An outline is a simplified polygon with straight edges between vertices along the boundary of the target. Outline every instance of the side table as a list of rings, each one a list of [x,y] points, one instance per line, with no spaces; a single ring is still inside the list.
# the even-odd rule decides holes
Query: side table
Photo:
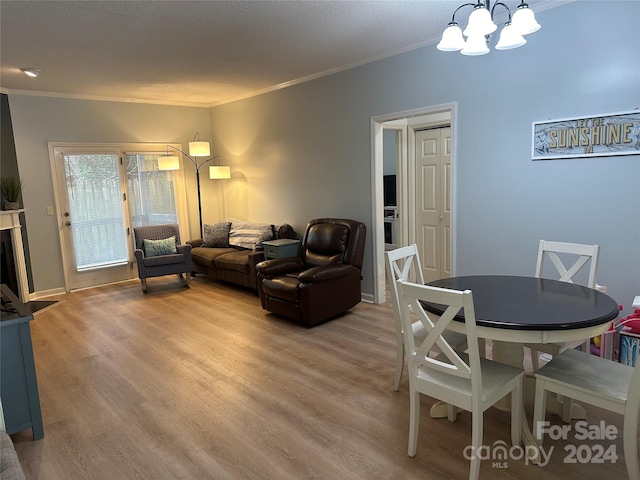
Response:
[[[298,256],[301,242],[300,240],[288,239],[276,239],[278,240],[263,241],[262,244],[264,248],[264,253],[265,259],[293,257]]]

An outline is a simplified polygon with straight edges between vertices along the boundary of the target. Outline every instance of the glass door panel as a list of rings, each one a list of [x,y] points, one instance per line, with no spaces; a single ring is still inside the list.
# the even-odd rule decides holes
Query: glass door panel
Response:
[[[67,288],[71,290],[122,281],[132,278],[131,257],[128,239],[128,219],[125,214],[126,210],[126,199],[125,184],[121,179],[120,155],[118,150],[109,153],[108,149],[96,150],[88,149],[67,149],[56,151],[54,157],[60,204],[63,251]]]
[[[64,157],[65,164],[66,186],[69,202],[69,209],[76,267],[80,271],[96,268],[128,263],[128,256],[125,223],[122,205],[123,201],[120,185],[119,168],[119,157],[115,155],[69,155]]]
[[[127,181],[129,193],[129,204],[132,227],[172,223],[179,224],[176,202],[176,185],[174,179],[174,171],[159,171],[157,158],[163,154],[149,153],[126,153],[126,161]]]

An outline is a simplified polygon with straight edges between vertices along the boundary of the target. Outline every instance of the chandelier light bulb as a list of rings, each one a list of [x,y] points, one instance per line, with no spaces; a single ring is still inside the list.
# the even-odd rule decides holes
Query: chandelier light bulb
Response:
[[[512,21],[513,27],[522,35],[533,33],[540,29],[542,27],[536,21],[534,12],[529,8],[527,4],[523,3],[518,6],[516,11],[513,16]]]
[[[489,53],[490,49],[488,48],[487,43],[485,36],[481,35],[475,35],[468,37],[464,48],[460,52],[461,54],[469,56],[476,56],[483,55]]]
[[[483,6],[476,5],[473,11],[469,17],[468,25],[464,31],[464,35],[468,37],[478,35],[488,35],[492,33],[497,29],[497,25],[492,20],[490,12]]]
[[[505,26],[501,32],[499,40],[495,47],[498,50],[504,50],[513,49],[521,46],[525,44],[526,40],[513,26],[510,22],[506,22]]]
[[[451,22],[444,31],[441,41],[438,43],[437,48],[442,51],[458,51],[462,49],[465,45],[465,41],[463,37],[462,31],[456,22]]]

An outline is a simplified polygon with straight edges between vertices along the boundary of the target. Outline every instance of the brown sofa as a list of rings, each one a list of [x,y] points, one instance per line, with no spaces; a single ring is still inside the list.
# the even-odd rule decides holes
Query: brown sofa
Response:
[[[295,232],[289,224],[277,225],[242,221],[234,219],[229,219],[210,225],[204,225],[204,238],[186,242],[192,246],[191,255],[194,276],[198,273],[204,274],[216,281],[222,281],[249,288],[257,292],[256,265],[265,259],[261,243],[266,240],[281,238],[295,238]]]

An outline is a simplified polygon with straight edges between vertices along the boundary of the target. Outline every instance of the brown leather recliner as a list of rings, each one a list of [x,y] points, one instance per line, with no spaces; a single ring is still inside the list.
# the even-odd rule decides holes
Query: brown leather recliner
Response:
[[[256,265],[258,289],[263,308],[277,315],[312,326],[342,314],[360,302],[361,298],[361,270],[365,245],[366,227],[362,222],[346,219],[321,218],[313,220],[308,223],[302,242],[302,257],[282,258],[267,260]]]

